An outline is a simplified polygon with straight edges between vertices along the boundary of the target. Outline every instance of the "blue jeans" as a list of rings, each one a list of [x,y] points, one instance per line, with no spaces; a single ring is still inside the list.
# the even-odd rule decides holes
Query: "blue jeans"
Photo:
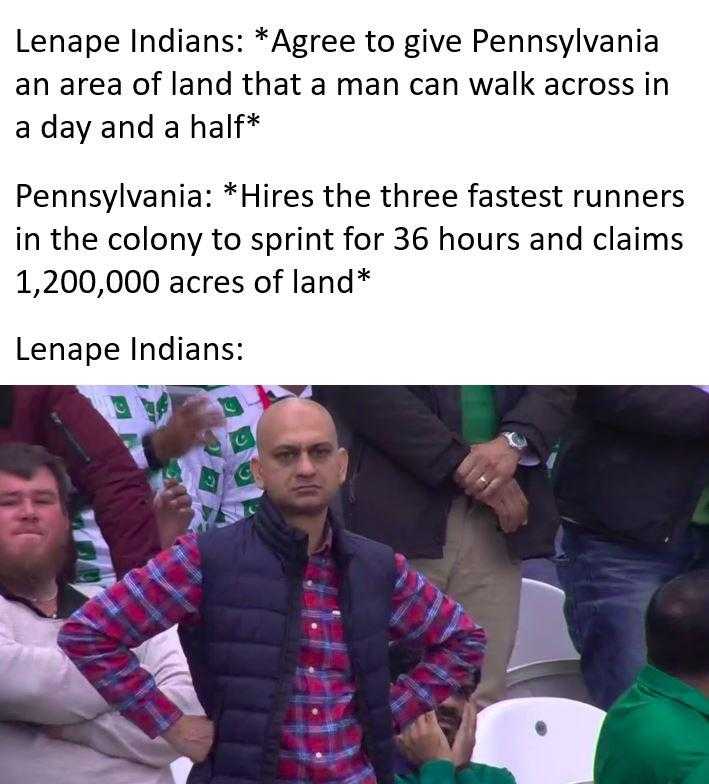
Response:
[[[596,705],[605,710],[629,687],[646,661],[644,617],[650,598],[658,587],[671,579],[692,569],[709,567],[709,527],[689,526],[683,539],[669,550],[661,552],[639,545],[632,545],[609,541],[579,526],[565,523],[561,544],[561,551],[556,560],[558,576],[566,595],[565,613],[571,639],[581,656],[581,669],[589,692]]]

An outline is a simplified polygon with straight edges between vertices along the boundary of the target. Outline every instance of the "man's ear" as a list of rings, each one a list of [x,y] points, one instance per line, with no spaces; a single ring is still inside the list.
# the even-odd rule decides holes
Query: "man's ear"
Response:
[[[251,467],[255,482],[258,487],[263,490],[264,488],[262,469],[259,457],[254,455],[251,460]]]
[[[347,450],[342,447],[337,449],[338,469],[338,474],[339,484],[342,485],[345,481],[347,473],[349,458]]]

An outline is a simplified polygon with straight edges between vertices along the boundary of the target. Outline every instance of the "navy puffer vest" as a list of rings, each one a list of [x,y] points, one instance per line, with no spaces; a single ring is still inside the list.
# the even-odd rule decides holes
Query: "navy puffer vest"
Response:
[[[215,722],[215,744],[209,758],[192,769],[189,784],[270,784],[276,777],[282,724],[298,659],[303,575],[308,560],[306,535],[289,527],[268,498],[264,496],[257,514],[235,525],[209,531],[199,537],[203,576],[202,622],[196,629],[180,628],[180,634],[197,692],[208,716]],[[393,727],[389,701],[388,632],[395,578],[394,554],[390,548],[347,532],[331,517],[333,532],[333,554],[342,577],[339,601],[358,698],[357,710],[365,738],[365,749],[380,783],[393,782]]]

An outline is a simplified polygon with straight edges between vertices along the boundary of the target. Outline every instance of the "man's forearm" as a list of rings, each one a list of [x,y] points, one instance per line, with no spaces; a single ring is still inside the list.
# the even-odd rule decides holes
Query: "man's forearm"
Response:
[[[136,657],[126,646],[92,630],[90,623],[78,613],[62,628],[58,642],[82,674],[110,705],[112,705],[144,732],[151,739],[162,734],[182,715],[178,708],[159,690],[152,675],[141,667]]]
[[[396,728],[400,729],[423,713],[433,708],[465,684],[470,683],[471,678],[482,666],[486,638],[485,633],[463,610],[461,605],[446,596],[421,574],[412,569],[403,557],[396,554],[397,579],[393,599],[393,610],[390,628],[392,639],[400,645],[422,649],[422,661],[406,676],[402,676],[391,688],[391,707]]]
[[[152,675],[141,667],[137,658],[131,649],[180,622],[188,623],[198,618],[202,591],[199,552],[194,535],[186,535],[175,546],[162,552],[144,568],[134,570],[121,581],[86,603],[63,627],[57,642],[83,675],[100,693],[105,700],[152,738],[164,734],[183,714],[158,687]]]

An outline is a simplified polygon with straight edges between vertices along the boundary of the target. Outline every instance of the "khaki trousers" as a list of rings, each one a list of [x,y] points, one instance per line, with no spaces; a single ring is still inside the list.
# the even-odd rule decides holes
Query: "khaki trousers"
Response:
[[[462,604],[466,612],[485,629],[487,636],[487,649],[482,672],[482,680],[476,692],[476,701],[481,708],[501,699],[505,696],[506,671],[517,633],[521,584],[521,561],[510,555],[503,534],[497,530],[497,518],[489,507],[469,500],[466,496],[459,496],[454,501],[448,516],[446,542],[442,559],[412,559],[411,564],[443,591]]]

